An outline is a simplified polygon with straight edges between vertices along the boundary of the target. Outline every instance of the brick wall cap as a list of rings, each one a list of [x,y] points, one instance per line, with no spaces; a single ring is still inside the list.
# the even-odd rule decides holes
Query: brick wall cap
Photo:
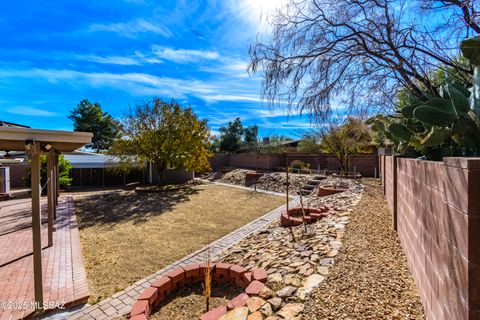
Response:
[[[167,284],[171,284],[171,279],[169,277],[165,276],[161,276],[150,285],[153,287],[159,288],[162,287]]]
[[[443,163],[448,166],[461,168],[470,170],[473,169],[480,169],[480,157],[446,157],[444,158],[443,159]]]
[[[148,301],[144,300],[137,300],[134,304],[130,313],[131,317],[142,314],[147,314],[149,310],[149,305]]]

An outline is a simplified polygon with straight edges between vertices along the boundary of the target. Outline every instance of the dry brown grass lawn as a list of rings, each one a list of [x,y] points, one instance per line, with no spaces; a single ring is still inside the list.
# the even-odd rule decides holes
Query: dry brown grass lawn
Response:
[[[215,185],[186,186],[179,191],[149,194],[137,194],[132,191],[118,191],[75,199],[75,207],[80,229],[84,255],[90,288],[90,302],[94,303],[107,297],[154,272],[259,217],[284,203],[285,198],[255,193],[235,188]]]

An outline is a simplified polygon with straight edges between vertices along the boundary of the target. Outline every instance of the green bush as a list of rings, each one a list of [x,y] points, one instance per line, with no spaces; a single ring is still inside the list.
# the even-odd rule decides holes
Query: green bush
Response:
[[[63,188],[71,186],[72,180],[70,176],[70,172],[72,168],[71,164],[61,155],[58,158],[59,180],[59,187]],[[42,187],[46,185],[47,179],[47,155],[42,154],[40,158],[41,162],[41,168],[40,172],[41,176],[41,183]],[[25,183],[27,187],[31,187],[31,171],[30,167],[27,171],[27,176],[25,179]]]

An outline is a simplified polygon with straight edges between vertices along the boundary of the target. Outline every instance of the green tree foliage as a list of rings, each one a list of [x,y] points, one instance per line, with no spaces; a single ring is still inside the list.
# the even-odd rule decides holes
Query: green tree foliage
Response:
[[[118,121],[114,119],[111,115],[103,111],[100,105],[96,102],[92,104],[87,99],[83,99],[73,110],[70,111],[69,119],[73,121],[74,131],[92,132],[93,134],[92,143],[86,146],[93,149],[97,152],[108,150],[114,141],[118,136],[120,128]]]
[[[480,111],[471,92],[475,92],[475,87],[471,90],[464,86],[465,82],[456,82],[460,79],[452,72],[448,73],[436,72],[440,75],[438,83],[442,84],[438,89],[440,97],[431,97],[426,101],[419,100],[404,90],[399,97],[395,115],[390,116],[378,115],[368,121],[374,131],[384,135],[392,142],[397,153],[411,157],[423,156],[431,160],[439,160],[447,156],[480,156]],[[478,54],[469,54],[480,47],[480,36],[472,39],[465,40],[462,44],[462,50],[467,58],[474,62]],[[476,86],[478,82],[474,76],[474,85]],[[462,57],[462,61],[469,61]]]
[[[233,153],[238,152],[241,150],[243,142],[242,139],[244,133],[244,129],[242,124],[240,118],[236,118],[234,121],[230,121],[227,126],[223,126],[219,129],[220,133],[220,144],[219,148],[220,152],[226,152]]]
[[[299,143],[298,147],[298,151],[306,153],[318,153],[322,151],[321,140],[322,136],[319,132],[312,130],[307,132],[306,132],[302,135],[302,139]]]
[[[140,163],[151,162],[155,164],[159,174],[159,182],[164,183],[163,174],[168,165],[181,169],[201,171],[210,169],[208,159],[211,155],[209,151],[209,142],[210,132],[206,120],[199,120],[190,107],[183,107],[174,101],[167,102],[157,98],[138,104],[122,119],[122,137],[115,140],[110,150],[110,154],[117,157],[119,161],[117,167],[126,171],[133,166]]]
[[[326,130],[322,131],[321,147],[324,152],[333,154],[339,161],[342,171],[349,171],[348,157],[361,153],[368,152],[372,143],[372,138],[370,134],[370,130],[366,124],[360,119],[348,117],[344,124],[340,125],[333,124]]]
[[[252,125],[247,127],[244,129],[244,143],[248,145],[254,144],[258,144],[258,126],[256,125]]]
[[[61,155],[58,158],[59,183],[59,187],[63,188],[71,186],[72,180],[70,176],[70,172],[72,168],[71,164]],[[40,156],[41,166],[40,173],[41,179],[41,183],[42,187],[46,185],[47,181],[47,156],[43,154]],[[25,179],[25,183],[28,188],[31,184],[31,168],[29,167],[27,171],[27,175]]]

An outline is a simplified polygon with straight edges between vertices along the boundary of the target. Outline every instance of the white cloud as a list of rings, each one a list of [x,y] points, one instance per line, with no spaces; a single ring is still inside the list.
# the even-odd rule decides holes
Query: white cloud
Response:
[[[12,106],[14,107],[3,108],[4,111],[12,114],[28,116],[49,117],[56,116],[59,114],[58,113],[41,109],[25,106]]]
[[[152,50],[153,54],[159,57],[159,58],[179,63],[197,62],[203,60],[216,60],[220,58],[219,52],[213,51],[195,50],[185,49],[174,49],[157,45],[153,45]]]
[[[90,55],[79,55],[75,57],[80,60],[83,60],[98,63],[105,64],[126,65],[138,65],[141,63],[135,59],[130,57],[114,56],[108,56],[102,57],[104,56]]]
[[[162,61],[156,58],[147,56],[137,51],[131,56],[111,56],[89,55],[76,55],[75,58],[86,61],[103,64],[122,65],[132,65],[151,64],[155,64],[162,63]]]
[[[213,94],[209,95],[205,95],[201,96],[201,98],[207,101],[213,102],[214,101],[241,101],[256,102],[260,102],[262,101],[259,96],[252,95],[246,94],[242,95],[228,94]]]
[[[107,32],[113,32],[126,37],[133,37],[138,34],[147,32],[156,34],[161,35],[165,37],[170,37],[174,34],[165,26],[157,24],[154,24],[144,19],[137,19],[124,23],[100,24],[91,24],[87,31],[94,32],[102,31]]]
[[[127,91],[134,95],[146,96],[149,95],[163,95],[178,98],[182,98],[188,94],[198,96],[212,94],[220,89],[216,86],[196,79],[188,80],[178,79],[166,77],[160,77],[143,73],[104,73],[94,72],[90,73],[72,70],[44,69],[29,69],[27,70],[0,70],[0,77],[21,78],[31,78],[44,79],[52,83],[56,83],[60,81],[75,84],[79,83],[93,87],[97,87],[106,86]]]

